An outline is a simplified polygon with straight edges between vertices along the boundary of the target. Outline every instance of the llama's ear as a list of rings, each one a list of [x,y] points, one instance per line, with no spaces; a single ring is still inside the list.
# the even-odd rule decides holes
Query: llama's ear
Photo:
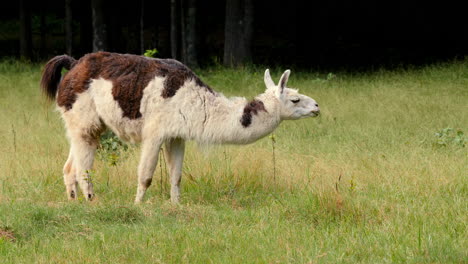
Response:
[[[289,78],[290,72],[290,70],[286,70],[281,77],[278,86],[278,90],[279,94],[282,94]]]
[[[264,81],[267,88],[274,87],[275,85],[272,79],[270,74],[269,69],[266,69],[264,76]]]

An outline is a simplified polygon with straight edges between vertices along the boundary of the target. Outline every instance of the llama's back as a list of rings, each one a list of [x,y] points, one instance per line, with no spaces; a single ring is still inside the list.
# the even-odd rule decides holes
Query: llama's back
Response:
[[[178,61],[169,59],[153,59],[134,55],[99,52],[86,55],[81,58],[65,76],[60,84],[57,95],[57,103],[62,112],[65,119],[69,116],[81,116],[86,119],[93,115],[93,108],[98,119],[124,139],[137,142],[143,137],[144,127],[150,122],[157,122],[153,125],[169,126],[171,122],[177,121],[171,115],[171,109],[178,103],[184,104],[197,103],[192,100],[187,100],[176,102],[172,99],[187,82],[191,84],[192,89],[201,89],[203,93],[215,93],[206,85],[188,68]],[[80,119],[76,117],[72,119]]]

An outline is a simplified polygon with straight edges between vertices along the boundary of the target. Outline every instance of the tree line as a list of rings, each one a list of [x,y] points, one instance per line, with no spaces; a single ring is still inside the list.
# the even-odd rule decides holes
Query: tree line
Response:
[[[239,66],[251,62],[252,54],[251,50],[252,42],[254,15],[254,9],[253,0],[225,0],[224,38],[223,57],[222,63],[227,66]],[[170,46],[170,57],[177,59],[192,67],[199,67],[197,48],[197,37],[199,33],[197,29],[197,0],[167,0],[169,4],[169,19],[169,42],[160,44]],[[91,19],[92,37],[84,36],[85,32],[81,32],[80,42],[92,40],[92,51],[120,50],[117,45],[110,45],[109,42],[119,41],[119,29],[112,17],[112,8],[108,8],[112,3],[106,0],[90,0]],[[131,4],[138,6],[138,11],[133,22],[138,27],[131,27],[138,34],[131,34],[138,37],[133,41],[137,43],[138,49],[132,48],[133,52],[143,54],[146,49],[160,48],[155,36],[150,36],[153,40],[147,39],[149,35],[158,33],[157,31],[147,35],[145,31],[158,30],[153,23],[146,24],[151,18],[152,14],[148,0],[137,0]],[[81,31],[86,31],[86,23],[77,27],[73,26],[74,20],[83,15],[77,13],[82,10],[73,8],[74,4],[86,4],[86,1],[66,0],[62,3],[64,18],[64,36],[65,53],[71,55],[82,53],[82,49],[77,52],[77,45],[81,45],[74,41],[75,35]],[[31,59],[33,54],[30,0],[19,0],[20,40],[20,58]],[[41,24],[45,23],[45,14],[39,14]],[[164,10],[167,6],[162,3],[159,8]],[[161,10],[158,14],[163,13]]]
[[[0,11],[0,57],[20,57],[33,60],[45,60],[55,55],[64,53],[79,57],[89,52],[101,50],[124,53],[142,54],[148,49],[157,49],[157,56],[175,58],[193,67],[214,63],[234,67],[251,63],[258,64],[284,64],[321,69],[337,67],[353,68],[385,65],[418,64],[463,57],[467,55],[468,42],[462,6],[428,2],[422,6],[412,2],[403,3],[391,2],[330,0],[326,1],[234,0],[203,1],[199,0],[136,0],[132,1],[90,0],[19,0],[4,2]]]

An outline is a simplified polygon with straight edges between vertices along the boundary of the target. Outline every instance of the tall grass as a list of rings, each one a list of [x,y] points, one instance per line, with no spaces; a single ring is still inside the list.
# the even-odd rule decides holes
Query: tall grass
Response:
[[[68,146],[59,116],[39,92],[40,66],[9,61],[0,63],[0,263],[129,263],[211,263],[466,263],[468,258],[467,245],[467,181],[468,161],[467,148],[457,143],[439,144],[435,134],[448,127],[468,134],[468,61],[458,62],[410,70],[382,71],[364,74],[336,73],[332,79],[325,74],[292,71],[289,85],[318,100],[323,114],[319,118],[284,122],[275,133],[275,164],[273,168],[271,139],[265,138],[249,146],[202,146],[192,143],[188,144],[183,174],[182,206],[172,206],[168,201],[169,189],[165,171],[157,169],[145,203],[139,207],[132,204],[136,188],[136,171],[139,155],[138,146],[131,146],[123,159],[114,166],[98,159],[93,169],[93,178],[97,199],[89,204],[83,201],[67,202],[62,181],[61,169],[68,153]],[[232,70],[216,68],[200,71],[199,75],[208,84],[226,95],[252,97],[264,90],[262,69]],[[272,73],[278,79],[281,72],[277,70]]]

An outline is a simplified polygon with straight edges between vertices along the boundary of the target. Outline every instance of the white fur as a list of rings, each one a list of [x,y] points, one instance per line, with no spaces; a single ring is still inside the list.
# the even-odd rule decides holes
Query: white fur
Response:
[[[134,120],[122,116],[123,112],[118,103],[112,96],[112,82],[101,78],[92,80],[89,89],[78,95],[71,110],[60,108],[71,144],[69,157],[64,167],[64,179],[70,200],[76,197],[76,182],[79,184],[86,198],[91,199],[94,194],[89,175],[98,141],[85,140],[82,135],[91,129],[100,127],[101,121],[121,138],[134,143],[142,142],[141,158],[138,170],[138,188],[135,202],[141,202],[154,173],[160,148],[165,143],[166,155],[171,173],[171,202],[178,203],[180,195],[179,190],[184,152],[185,140],[192,140],[203,143],[213,143],[246,144],[251,143],[269,134],[284,120],[316,116],[319,112],[318,106],[312,98],[299,94],[297,90],[287,88],[286,84],[290,73],[289,69],[283,74],[278,85],[273,82],[267,69],[264,79],[267,90],[255,98],[263,102],[266,111],[260,111],[252,117],[252,123],[244,128],[240,121],[245,107],[248,102],[245,98],[227,98],[218,93],[213,93],[202,87],[198,87],[194,81],[186,81],[173,97],[161,98],[164,79],[157,76],[145,87],[140,107],[141,118]]]

